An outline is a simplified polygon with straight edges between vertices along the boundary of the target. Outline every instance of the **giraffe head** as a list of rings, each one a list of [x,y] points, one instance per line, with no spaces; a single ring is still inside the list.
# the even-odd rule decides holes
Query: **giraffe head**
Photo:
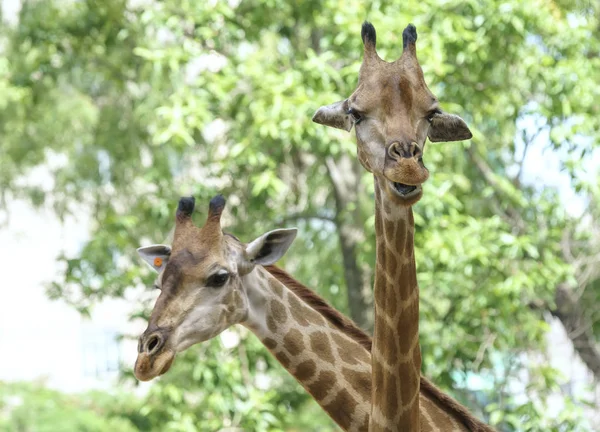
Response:
[[[441,110],[437,99],[427,87],[416,53],[417,32],[414,25],[409,24],[403,32],[403,53],[399,59],[390,63],[381,59],[376,52],[376,30],[370,23],[364,22],[361,34],[364,46],[364,56],[359,75],[358,86],[349,98],[318,109],[313,118],[314,122],[349,131],[355,127],[358,146],[358,157],[362,165],[376,176],[381,187],[392,202],[409,206],[417,202],[422,195],[422,184],[428,179],[429,173],[423,162],[423,153],[427,136],[432,142],[443,141],[457,141],[471,138],[471,132],[463,120],[458,116],[446,113]]]
[[[233,236],[222,233],[220,220],[225,204],[224,198],[219,195],[210,201],[208,217],[202,228],[195,227],[191,217],[195,203],[192,197],[180,199],[176,215],[176,225],[172,246],[156,245],[138,248],[139,255],[159,274],[155,286],[161,290],[150,317],[148,326],[139,339],[138,352],[134,373],[139,380],[146,381],[167,372],[171,366],[176,354],[195,344],[213,338],[229,327],[247,319],[249,303],[243,280],[257,265],[270,265],[277,261],[288,249],[296,235],[296,229],[278,229],[265,234],[248,244],[243,244]]]

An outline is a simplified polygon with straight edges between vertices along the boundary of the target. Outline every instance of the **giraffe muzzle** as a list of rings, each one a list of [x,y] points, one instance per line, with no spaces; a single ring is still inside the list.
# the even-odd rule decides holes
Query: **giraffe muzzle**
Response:
[[[144,352],[138,354],[134,368],[134,373],[137,379],[141,381],[149,381],[158,376],[165,374],[170,368],[175,358],[175,353],[167,348],[155,356],[152,356]]]

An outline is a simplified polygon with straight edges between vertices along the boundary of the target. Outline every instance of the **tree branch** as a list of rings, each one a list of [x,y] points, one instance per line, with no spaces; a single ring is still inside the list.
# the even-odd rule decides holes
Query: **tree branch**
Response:
[[[521,233],[525,232],[526,228],[525,222],[514,208],[509,205],[504,210],[500,204],[502,201],[498,198],[506,195],[500,184],[496,179],[496,175],[491,168],[475,151],[473,145],[468,149],[468,153],[471,159],[486,181],[492,188],[496,197],[494,204],[494,206],[499,215],[508,223],[515,226],[520,234]]]
[[[585,313],[579,302],[582,292],[586,286],[582,280],[578,280],[579,292],[575,293],[572,288],[563,283],[556,286],[555,297],[556,308],[552,310],[545,305],[542,305],[561,321],[576,351],[589,370],[594,374],[596,381],[600,381],[600,352],[593,334],[591,330],[593,323]],[[500,185],[495,178],[495,173],[483,159],[476,154],[472,146],[468,151],[472,161],[488,184],[493,188],[496,199],[493,206],[500,216],[510,224],[516,226],[519,235],[526,232],[526,223],[517,210],[508,203],[503,210],[498,197],[505,195]],[[563,259],[580,270],[580,274],[589,278],[588,274],[581,269],[582,263],[572,253],[567,233],[561,242]],[[530,307],[539,308],[540,304],[531,304]]]
[[[316,213],[306,212],[299,212],[284,216],[276,221],[276,225],[281,226],[285,225],[290,222],[293,222],[301,220],[318,220],[326,222],[335,224],[336,222],[334,217],[329,216]]]
[[[594,336],[589,325],[583,317],[578,302],[573,298],[571,290],[564,283],[557,287],[555,295],[556,309],[549,312],[561,320],[579,356],[593,374],[598,382],[600,375],[600,351],[597,346]]]

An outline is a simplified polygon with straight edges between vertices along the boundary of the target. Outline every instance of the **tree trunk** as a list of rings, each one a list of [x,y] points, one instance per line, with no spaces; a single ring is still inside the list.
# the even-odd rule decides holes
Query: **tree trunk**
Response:
[[[372,333],[373,321],[371,275],[368,265],[358,262],[358,245],[365,240],[362,217],[358,200],[361,191],[360,174],[360,168],[358,162],[345,155],[335,161],[331,158],[327,158],[326,163],[333,186],[336,208],[335,222],[337,227],[343,259],[344,275],[346,283],[349,309],[351,318],[362,328]]]
[[[576,351],[588,368],[594,375],[596,381],[600,383],[600,351],[597,346],[595,338],[592,332],[591,323],[583,315],[583,311],[568,286],[562,284],[557,287],[555,294],[556,309],[550,312],[561,321]]]

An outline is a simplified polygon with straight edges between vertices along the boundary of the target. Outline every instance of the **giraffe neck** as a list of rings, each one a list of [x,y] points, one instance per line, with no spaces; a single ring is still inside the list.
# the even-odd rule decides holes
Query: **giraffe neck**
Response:
[[[249,301],[249,312],[247,320],[241,323],[254,333],[285,368],[312,396],[337,424],[345,430],[356,431],[366,431],[370,413],[371,361],[368,351],[360,344],[337,328],[322,315],[299,298],[296,294],[261,267],[258,267],[247,276],[244,283]]]
[[[375,212],[376,242],[376,267],[374,288],[375,310],[375,321],[372,353],[373,359],[373,374],[371,431],[383,430],[415,432],[421,431],[419,409],[421,355],[418,336],[419,326],[419,299],[414,252],[414,222],[412,208],[400,206],[389,201],[385,192],[380,187],[376,177],[375,182],[376,207]]]
[[[275,277],[260,267],[247,276],[244,284],[250,303],[248,318],[243,324],[253,332],[280,362],[290,374],[294,376],[330,416],[343,430],[368,432],[371,409],[371,354],[364,341],[369,338],[349,321],[345,325],[354,329],[354,333],[333,324],[314,308],[301,296],[297,296],[292,285],[301,285],[286,274],[287,278]],[[473,431],[492,432],[492,430],[474,418],[458,403],[444,394],[425,378],[421,378],[420,411],[421,432],[460,432]],[[322,345],[318,332],[327,334],[331,343]],[[365,335],[359,343],[357,333]],[[301,336],[296,333],[294,329],[302,332]],[[313,298],[321,299],[312,293]],[[311,361],[315,366],[313,372]]]

